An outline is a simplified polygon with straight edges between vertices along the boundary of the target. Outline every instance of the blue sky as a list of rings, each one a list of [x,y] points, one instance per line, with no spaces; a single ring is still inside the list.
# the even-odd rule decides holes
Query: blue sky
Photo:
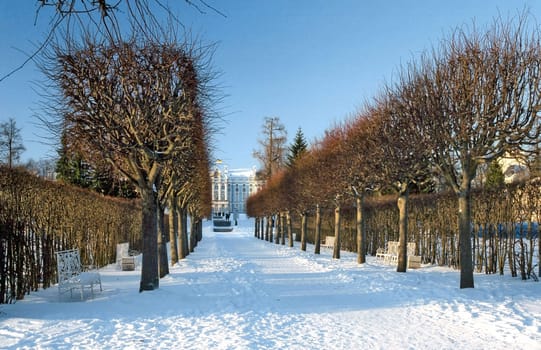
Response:
[[[215,136],[214,158],[222,159],[231,168],[246,168],[259,164],[252,156],[253,150],[257,149],[263,117],[278,116],[285,125],[291,142],[297,129],[301,127],[309,142],[322,136],[327,129],[354,114],[365,102],[376,95],[385,81],[392,81],[399,67],[440,42],[454,27],[474,21],[479,26],[487,25],[500,13],[504,16],[515,15],[527,6],[538,21],[541,17],[541,1],[484,0],[424,1],[388,0],[371,1],[339,0],[334,1],[312,0],[240,0],[228,1],[206,0],[225,14],[225,18],[209,10],[203,15],[180,0],[170,0],[185,26],[205,42],[218,44],[213,59],[213,68],[221,73],[217,81],[225,98],[218,107],[224,118],[220,133]],[[46,130],[40,127],[34,116],[43,100],[34,90],[34,83],[44,78],[31,62],[21,70],[0,83],[0,122],[13,117],[21,130],[26,151],[23,155],[23,160],[53,157],[57,154],[53,146],[43,144],[41,136],[47,136]],[[42,13],[34,26],[36,8],[33,1],[0,1],[0,76],[18,66],[43,36],[48,23],[47,13]]]

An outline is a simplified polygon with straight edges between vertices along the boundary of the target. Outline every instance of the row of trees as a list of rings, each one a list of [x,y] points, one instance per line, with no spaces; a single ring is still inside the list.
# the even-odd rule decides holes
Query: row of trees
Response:
[[[141,247],[143,258],[140,290],[151,290],[159,287],[159,277],[169,272],[164,243],[170,234],[173,261],[187,255],[201,237],[200,220],[210,212],[209,147],[215,116],[211,109],[215,99],[210,62],[212,48],[188,39],[178,40],[176,25],[181,25],[169,6],[153,0],[107,1],[37,1],[36,20],[49,16],[50,31],[27,61],[1,77],[0,81],[10,76],[30,60],[37,61],[47,79],[43,83],[43,112],[39,118],[43,124],[61,144],[56,170],[60,180],[96,190],[101,193],[141,198]],[[178,1],[203,13],[207,8],[219,13],[204,2]],[[170,233],[165,232],[165,206],[170,209]],[[192,235],[187,235],[188,214],[192,219]]]
[[[521,184],[499,186],[475,190],[472,196],[472,211],[474,215],[472,221],[472,245],[474,271],[483,272],[488,274],[510,272],[512,276],[519,276],[523,279],[536,278],[539,268],[535,253],[539,248],[539,228],[537,223],[541,220],[541,188],[538,180]],[[408,241],[416,243],[416,254],[422,257],[423,263],[459,268],[459,251],[456,225],[456,198],[452,192],[448,191],[430,194],[412,194],[409,199],[410,203],[407,222],[409,228]],[[299,242],[301,250],[306,251],[308,242],[313,244],[315,253],[320,253],[317,237],[333,236],[335,232],[335,221],[333,208],[327,207],[309,210],[305,216],[286,211],[263,217],[256,217],[255,236],[261,239],[293,247],[295,240]],[[396,205],[396,194],[369,196],[364,201],[363,220],[365,224],[366,254],[375,255],[378,248],[385,246],[387,241],[399,241],[398,227],[399,215]],[[357,228],[356,207],[349,205],[342,207],[340,225],[341,249],[353,252],[357,252]]]
[[[178,208],[189,211],[195,224],[210,213],[209,157],[208,151],[211,116],[209,105],[211,88],[209,84],[212,77],[208,72],[207,50],[188,42],[180,43],[173,35],[150,39],[135,35],[130,40],[115,42],[106,39],[100,40],[87,33],[81,41],[64,38],[68,41],[53,45],[42,67],[58,93],[50,107],[60,119],[49,125],[59,126],[58,132],[64,139],[69,151],[83,156],[86,162],[95,166],[106,163],[123,179],[134,185],[142,201],[142,216],[143,258],[140,290],[151,290],[159,287],[159,278],[168,272],[167,262],[159,259],[158,250],[165,256],[165,239],[158,231],[160,215],[166,205],[174,210]]]
[[[429,53],[401,68],[396,82],[386,84],[381,93],[368,103],[356,117],[326,132],[325,136],[303,157],[296,161],[295,166],[272,177],[263,191],[250,198],[248,207],[250,216],[262,217],[281,212],[297,212],[305,222],[307,214],[315,211],[317,229],[322,209],[334,210],[334,233],[335,237],[334,258],[340,258],[341,236],[341,213],[344,206],[353,206],[356,210],[356,247],[359,263],[365,262],[367,247],[365,201],[370,194],[390,192],[396,194],[398,211],[397,229],[400,243],[397,271],[405,271],[407,266],[406,245],[408,239],[409,193],[413,188],[417,191],[432,191],[442,184],[455,194],[458,224],[452,231],[457,234],[461,288],[473,288],[472,223],[472,184],[479,169],[497,161],[506,154],[527,158],[536,151],[534,146],[539,141],[541,100],[541,46],[539,32],[527,24],[526,15],[514,20],[497,19],[485,32],[473,27],[459,27]],[[315,238],[316,252],[319,248],[319,233],[316,228]]]
[[[174,41],[156,42],[134,36],[129,42],[115,43],[107,41],[97,42],[88,35],[83,42],[68,41],[66,45],[55,44],[43,64],[43,69],[52,81],[57,93],[50,101],[50,110],[59,118],[48,123],[62,138],[64,156],[60,159],[57,169],[64,165],[79,172],[77,178],[85,180],[80,171],[96,174],[96,169],[109,169],[108,179],[117,179],[132,186],[140,198],[141,220],[130,220],[141,224],[141,241],[133,245],[144,252],[140,290],[158,289],[160,278],[169,273],[165,241],[171,241],[171,256],[174,263],[194,249],[202,233],[201,219],[210,214],[210,188],[208,147],[212,120],[209,105],[211,89],[208,84],[212,76],[207,74],[206,50]],[[62,234],[54,233],[61,243],[52,245],[46,254],[40,249],[44,242],[30,242],[25,238],[25,249],[12,254],[12,241],[38,234],[40,228],[30,225],[32,215],[24,217],[25,225],[11,223],[19,214],[14,211],[6,220],[1,241],[6,248],[0,249],[6,258],[4,262],[11,272],[18,274],[17,283],[29,283],[23,266],[13,262],[31,259],[48,259],[40,269],[48,271],[55,266],[50,254],[54,250],[77,247],[81,248],[100,237],[102,243],[93,251],[112,251],[117,243],[113,235],[103,237],[111,232],[100,228],[100,234],[93,232],[77,240],[66,239],[65,226],[57,227],[55,223],[73,219],[73,211],[62,211],[52,226],[54,230],[61,230]],[[72,231],[86,230],[88,223],[78,222],[69,227]],[[49,200],[58,201],[57,205],[63,209],[65,204],[62,198],[51,196]],[[35,190],[25,194],[33,201],[39,198]],[[6,191],[7,202],[13,201],[17,194]],[[18,299],[27,289],[20,287],[15,293]],[[188,236],[187,216],[191,217],[191,235]],[[168,226],[165,221],[165,207],[170,209]],[[96,265],[110,263],[112,259],[99,259]],[[13,174],[2,174],[2,179],[9,182]],[[97,215],[109,216],[108,211],[99,210]],[[47,275],[46,287],[53,275]],[[108,222],[96,217],[95,222]],[[89,204],[87,210],[92,211],[93,206]],[[79,166],[73,166],[74,159]]]
[[[116,243],[129,242],[134,249],[141,249],[141,221],[139,201],[106,197],[93,192],[59,182],[48,181],[31,174],[20,168],[10,168],[0,165],[0,303],[8,303],[18,299],[22,299],[24,295],[39,288],[46,288],[56,283],[56,274],[55,251],[79,247],[83,265],[103,266],[115,261]]]
[[[210,64],[212,47],[188,39],[178,40],[176,26],[179,22],[169,7],[155,0],[111,1],[54,0],[37,2],[37,16],[51,10],[50,32],[27,61],[0,78],[6,79],[31,60],[38,62],[47,79],[43,84],[44,107],[40,120],[61,145],[56,169],[60,182],[53,185],[18,170],[2,170],[0,175],[2,203],[0,229],[1,302],[9,302],[42,285],[46,287],[55,281],[53,251],[76,247],[82,249],[83,262],[100,266],[112,262],[111,253],[119,241],[131,241],[133,247],[142,251],[143,257],[140,291],[158,288],[159,278],[169,273],[165,241],[171,241],[172,264],[190,253],[202,237],[202,218],[210,214],[209,146],[214,122],[213,104],[217,101]],[[24,148],[13,148],[20,140],[13,137],[4,142],[8,136],[19,135],[13,120],[9,126],[2,124],[1,150],[9,149],[9,167]],[[129,208],[117,207],[112,200],[69,187],[66,183],[93,189],[99,193],[141,198],[136,202],[126,202]],[[207,9],[220,13],[202,1],[183,1],[201,12]],[[126,221],[108,219],[125,210]],[[188,215],[191,219],[191,234],[188,235]],[[169,222],[164,212],[169,207]],[[4,135],[10,125],[12,134]],[[129,229],[129,235],[119,234]],[[133,214],[138,208],[140,216]]]

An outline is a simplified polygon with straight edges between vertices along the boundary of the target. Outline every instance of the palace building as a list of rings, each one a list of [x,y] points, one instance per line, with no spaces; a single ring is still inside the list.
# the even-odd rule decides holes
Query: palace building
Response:
[[[234,217],[239,214],[246,212],[246,200],[252,194],[260,190],[264,183],[262,180],[258,180],[255,166],[251,169],[229,169],[225,166],[220,167],[216,166],[211,172],[212,190],[212,209],[214,215],[233,214]]]

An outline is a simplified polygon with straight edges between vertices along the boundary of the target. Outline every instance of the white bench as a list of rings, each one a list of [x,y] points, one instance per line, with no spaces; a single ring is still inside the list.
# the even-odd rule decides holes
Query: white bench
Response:
[[[383,262],[387,264],[394,264],[398,262],[398,256],[399,242],[397,241],[389,241],[387,244],[387,248],[385,252],[381,255],[383,255]]]
[[[383,248],[378,248],[376,251],[376,260],[380,260],[383,261],[386,253],[386,250]]]
[[[378,248],[376,252],[376,260],[383,260],[384,263],[392,265],[398,263],[398,259],[399,241],[389,241],[387,244],[387,249]],[[416,246],[415,242],[407,242],[407,264],[408,268],[421,268],[421,256],[414,255]]]
[[[136,258],[136,252],[129,249],[129,242],[125,242],[117,244],[116,252],[116,256],[117,266],[123,271],[131,271],[135,270],[136,264],[137,263]]]
[[[89,288],[93,297],[93,287],[98,284],[102,292],[101,278],[98,271],[84,271],[80,261],[79,249],[73,249],[71,250],[60,251],[56,252],[59,295],[69,291],[72,298],[73,296],[73,290],[80,290],[81,300],[84,300],[84,288]]]
[[[327,248],[332,248],[334,247],[335,237],[333,236],[326,236],[325,239],[325,241],[319,246]]]

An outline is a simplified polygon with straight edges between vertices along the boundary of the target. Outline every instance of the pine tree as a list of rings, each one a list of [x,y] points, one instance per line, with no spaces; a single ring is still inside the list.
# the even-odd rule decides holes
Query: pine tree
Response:
[[[72,152],[68,149],[66,136],[63,134],[61,141],[61,145],[58,151],[59,157],[56,166],[57,179],[62,180],[67,183],[73,184],[80,187],[87,188],[91,187],[92,182],[93,172],[89,164],[85,162],[81,155],[77,154],[77,152]]]
[[[62,138],[62,144],[58,151],[59,156],[56,165],[56,177],[60,180],[84,188],[88,188],[105,195],[128,198],[135,198],[137,194],[133,185],[126,179],[119,178],[114,172],[112,167],[107,164],[92,164],[84,159],[84,158],[79,152],[69,149],[65,135]]]
[[[487,170],[485,186],[486,190],[497,190],[505,186],[505,176],[503,173],[502,168],[498,161],[494,159],[489,165]]]
[[[288,150],[290,151],[287,156],[286,165],[288,167],[292,167],[298,158],[299,159],[307,150],[308,146],[301,128],[299,127],[297,131],[294,139]]]

